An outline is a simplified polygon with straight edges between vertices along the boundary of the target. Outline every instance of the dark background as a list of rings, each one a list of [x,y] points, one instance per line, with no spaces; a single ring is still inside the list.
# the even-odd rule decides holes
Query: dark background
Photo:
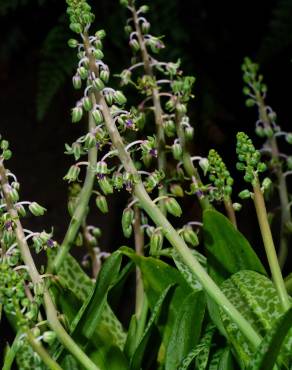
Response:
[[[292,0],[259,1],[251,0],[233,2],[225,1],[216,2],[205,0],[156,0],[149,3],[151,10],[148,16],[152,25],[152,32],[157,35],[165,35],[166,49],[158,58],[167,61],[181,59],[185,74],[195,75],[197,79],[194,91],[197,98],[190,103],[190,113],[196,129],[196,138],[193,146],[194,154],[206,155],[211,147],[217,148],[237,180],[236,190],[241,190],[244,186],[239,174],[235,172],[235,135],[237,131],[243,130],[252,135],[257,117],[257,111],[245,107],[242,92],[241,64],[245,56],[249,56],[259,62],[268,87],[268,102],[278,114],[278,123],[287,131],[291,130],[292,42]],[[84,132],[85,125],[71,125],[70,120],[70,110],[78,96],[71,87],[71,77],[75,60],[74,52],[67,47],[67,39],[73,36],[68,29],[65,15],[66,1],[54,0],[0,0],[0,29],[1,33],[0,54],[0,134],[10,141],[14,155],[9,164],[11,169],[17,176],[22,185],[22,200],[35,200],[49,209],[45,217],[27,219],[27,223],[35,231],[54,227],[56,239],[61,242],[69,220],[66,208],[67,194],[67,185],[62,179],[73,159],[63,154],[65,142],[71,143]],[[123,29],[127,12],[120,7],[118,0],[96,0],[91,2],[96,16],[96,29],[105,28],[108,35],[105,41],[105,60],[110,66],[113,75],[128,66],[131,55]],[[103,228],[102,249],[112,250],[124,242],[120,234],[120,214],[128,194],[118,194],[111,197],[110,215],[103,216],[97,211],[90,216],[94,223]],[[246,202],[240,217],[240,228],[259,252],[263,249],[251,203]],[[196,207],[185,208],[185,219],[197,217]],[[118,79],[112,78],[113,85],[118,85]],[[134,92],[128,90],[130,99]],[[256,138],[256,144],[261,145],[261,141]],[[185,203],[191,204],[189,197]]]

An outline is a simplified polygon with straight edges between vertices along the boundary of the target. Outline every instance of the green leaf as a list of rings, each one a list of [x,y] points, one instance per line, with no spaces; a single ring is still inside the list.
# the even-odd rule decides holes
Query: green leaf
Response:
[[[195,347],[200,337],[202,324],[204,317],[206,304],[205,299],[204,292],[200,291],[198,292],[193,292],[187,296],[181,304],[180,310],[177,312],[177,316],[175,321],[173,327],[166,353],[165,370],[176,370],[178,366],[193,347]]]
[[[197,344],[195,348],[191,350],[183,360],[178,368],[178,370],[187,370],[192,363],[197,357],[196,364],[196,369],[199,370],[205,370],[208,362],[210,350],[212,342],[213,335],[215,331],[215,326],[212,324],[208,324],[204,334],[199,344]]]
[[[147,297],[150,309],[153,310],[154,306],[164,290],[171,284],[175,284],[177,285],[169,306],[169,310],[165,319],[165,324],[162,331],[163,337],[163,342],[165,349],[167,348],[173,326],[177,316],[177,312],[180,310],[182,301],[192,292],[192,290],[179,271],[166,263],[155,258],[150,257],[138,256],[132,249],[125,247],[120,248],[120,252],[126,255],[135,262],[136,265],[140,268],[143,280],[143,284]]]
[[[145,354],[146,347],[150,338],[151,333],[153,329],[154,325],[158,323],[159,316],[161,312],[163,304],[165,303],[167,296],[171,293],[173,286],[175,285],[171,284],[163,291],[155,305],[152,311],[152,313],[141,339],[133,356],[131,359],[131,370],[140,370],[143,358]],[[151,352],[153,352],[153,344],[151,344]]]
[[[216,351],[212,357],[208,370],[232,370],[236,369],[234,368],[232,356],[231,351],[229,347],[225,347],[227,348],[222,348]]]
[[[90,355],[91,360],[102,370],[129,370],[129,364],[122,352],[121,353],[120,349],[115,346],[109,346],[103,345],[105,346],[99,346],[99,349],[94,351]]]
[[[292,308],[291,308],[277,320],[270,331],[265,336],[253,357],[249,365],[248,370],[272,370],[280,353],[283,343],[289,331],[290,331],[289,339],[290,343],[292,342]],[[291,344],[288,347],[292,348]],[[290,359],[291,361],[291,354]]]
[[[264,276],[254,271],[240,271],[233,275],[221,285],[222,291],[231,302],[260,335],[264,336],[271,331],[277,320],[282,316],[283,312],[276,290],[272,282]],[[230,342],[231,342],[243,367],[248,365],[254,356],[254,350],[238,328],[236,324],[230,321],[229,317],[221,310],[221,317]],[[292,332],[286,340],[282,351],[283,355],[291,353],[292,347]]]
[[[233,225],[226,217],[217,211],[207,209],[203,214],[203,222],[204,240],[207,251],[207,257],[210,274],[214,280],[218,283],[222,282],[233,274],[241,270],[252,270],[266,275],[265,270],[259,259],[247,240],[245,238]]]
[[[72,355],[69,354],[65,356],[61,364],[62,368],[65,370],[80,370],[79,364],[78,363]]]

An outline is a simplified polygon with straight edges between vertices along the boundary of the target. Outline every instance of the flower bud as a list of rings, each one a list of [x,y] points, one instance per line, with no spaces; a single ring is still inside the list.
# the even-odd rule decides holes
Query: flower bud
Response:
[[[142,13],[147,13],[149,10],[149,6],[145,5],[143,5],[139,8],[139,12]]]
[[[186,127],[184,134],[185,132],[185,136],[186,140],[187,140],[189,141],[193,139],[194,135],[194,128],[190,126]]]
[[[242,209],[242,205],[239,203],[233,203],[232,206],[235,212],[236,211],[240,211]]]
[[[94,88],[98,91],[100,91],[105,87],[103,81],[99,78],[95,78],[92,82]]]
[[[98,60],[100,60],[104,58],[104,54],[101,49],[94,49],[93,53],[94,57]]]
[[[119,190],[122,189],[123,185],[123,176],[120,172],[116,172],[114,173],[112,178],[114,187]]]
[[[259,172],[263,172],[267,170],[267,167],[265,163],[262,162],[258,163],[257,168],[257,169]]]
[[[92,109],[93,103],[92,105],[92,100],[87,96],[85,96],[82,101],[83,107],[85,110],[86,111],[90,111]]]
[[[5,150],[4,150],[2,154],[2,155],[4,159],[5,160],[9,160],[12,156],[12,151],[9,149]]]
[[[126,238],[130,238],[132,234],[133,229],[132,226],[130,226],[126,229],[123,229],[123,233]]]
[[[178,143],[174,143],[172,146],[172,152],[173,156],[176,160],[180,160],[182,156],[182,151],[183,153],[181,145]]]
[[[173,137],[175,135],[176,131],[176,129],[175,124],[173,120],[168,120],[164,122],[163,126],[165,133],[168,137]]]
[[[269,190],[271,188],[272,184],[272,182],[270,178],[266,177],[262,182],[262,188],[265,192],[265,190]]]
[[[72,152],[76,161],[80,158],[81,154],[81,148],[82,150],[80,143],[75,142],[75,143],[72,144]]]
[[[104,97],[105,97],[105,99],[108,105],[111,106],[114,102],[114,97],[112,92],[107,92]]]
[[[83,115],[83,111],[81,107],[77,106],[73,108],[71,112],[72,122],[73,123],[79,122],[81,119]]]
[[[126,208],[123,212],[122,217],[122,221],[121,219],[122,225],[123,230],[127,230],[131,226],[134,219],[134,212],[132,208]]]
[[[98,182],[101,189],[105,195],[112,194],[113,192],[113,188],[111,184],[107,178],[105,177],[101,179]]]
[[[129,43],[130,46],[133,51],[135,52],[139,51],[140,47],[139,42],[135,39],[131,39]]]
[[[191,226],[185,226],[183,229],[182,235],[184,240],[191,245],[195,247],[196,246],[200,243],[199,242],[198,237],[196,233],[192,228]]]
[[[69,26],[72,31],[76,33],[80,33],[78,34],[82,33],[82,28],[80,24],[78,23],[70,23],[70,26]]]
[[[245,103],[247,107],[251,107],[255,106],[256,103],[254,99],[250,98],[246,100]]]
[[[100,195],[99,194],[96,198],[96,205],[101,212],[105,214],[106,213],[108,212],[108,206],[107,201],[105,197],[106,196]]]
[[[95,35],[96,37],[101,40],[104,38],[105,38],[106,34],[106,31],[103,29],[99,30],[95,33]]]
[[[149,32],[150,27],[150,23],[147,21],[143,21],[141,27],[143,33],[146,34]]]
[[[242,191],[237,195],[242,199],[247,199],[251,197],[251,194],[249,190],[246,189]]]
[[[176,217],[180,217],[182,213],[182,210],[178,202],[174,198],[170,197],[165,200],[165,204],[167,211],[171,214]]]
[[[45,208],[41,206],[36,202],[32,202],[31,204],[30,202],[29,208],[30,212],[35,216],[40,216],[44,215],[44,214],[46,210]]]
[[[11,188],[9,192],[9,196],[12,202],[14,203],[18,201],[19,199],[19,195],[17,190],[13,188]]]
[[[158,229],[152,233],[152,234],[150,238],[150,255],[155,255],[162,249],[163,243],[163,236],[162,232]]]
[[[108,170],[107,163],[104,161],[99,161],[98,163],[97,161],[96,170],[97,174],[101,175],[105,175],[108,174]]]
[[[102,123],[104,119],[102,112],[98,109],[93,109],[91,113],[93,117],[96,124],[98,125]]]
[[[122,105],[124,105],[127,101],[127,100],[124,94],[120,91],[115,91],[114,96],[114,98],[117,104]]]
[[[292,144],[292,133],[287,133],[285,137],[286,141],[288,144]]]
[[[68,181],[69,183],[71,182],[75,182],[78,178],[80,171],[80,170],[79,166],[75,165],[72,165],[67,173],[63,178],[63,179]]]
[[[69,39],[68,42],[68,46],[71,48],[76,48],[78,45],[78,41],[75,39]]]
[[[84,145],[86,149],[89,149],[95,146],[96,144],[96,140],[95,136],[91,133],[88,133],[85,138]]]
[[[206,175],[208,171],[209,167],[209,162],[207,158],[201,158],[199,162],[199,165],[203,171],[204,175]]]
[[[180,113],[185,114],[187,111],[186,105],[181,103],[178,103],[176,106],[176,110]]]
[[[73,75],[72,81],[74,89],[78,90],[79,89],[82,87],[82,81],[80,76],[79,75],[75,75],[74,77]]]
[[[43,334],[43,340],[44,342],[49,344],[49,345],[53,344],[54,340],[55,342],[56,337],[56,333],[53,331],[45,331]]]
[[[77,72],[81,78],[83,80],[87,79],[88,75],[88,70],[84,67],[82,66],[78,68],[77,71]]]
[[[170,190],[172,194],[176,197],[182,197],[184,196],[184,192],[182,187],[178,184],[173,184],[170,186]]]
[[[1,144],[0,146],[3,151],[7,150],[9,147],[9,142],[7,140],[3,140],[2,139]]]
[[[15,210],[16,209],[19,216],[24,217],[26,216],[26,211],[23,205],[19,204],[16,204],[15,206]]]
[[[102,69],[100,72],[100,77],[103,82],[107,83],[109,79],[110,73],[108,69]]]

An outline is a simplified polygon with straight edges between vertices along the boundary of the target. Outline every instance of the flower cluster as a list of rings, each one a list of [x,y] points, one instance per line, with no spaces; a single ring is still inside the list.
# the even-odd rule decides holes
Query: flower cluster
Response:
[[[210,190],[210,197],[217,201],[225,199],[229,199],[232,193],[232,186],[234,181],[226,167],[226,166],[219,154],[213,149],[209,151],[208,160],[208,167],[209,179],[214,186]]]

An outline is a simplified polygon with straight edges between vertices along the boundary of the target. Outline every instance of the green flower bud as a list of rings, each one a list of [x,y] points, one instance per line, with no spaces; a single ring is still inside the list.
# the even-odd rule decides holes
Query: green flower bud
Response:
[[[103,29],[99,30],[95,33],[95,35],[96,37],[101,40],[105,38],[106,34],[106,31]]]
[[[82,81],[80,76],[79,75],[75,75],[74,77],[73,75],[72,81],[74,89],[78,90],[79,89],[82,87]]]
[[[77,106],[73,108],[71,112],[72,122],[73,123],[79,122],[81,119],[83,115],[83,111],[81,107]]]
[[[43,340],[44,342],[49,344],[49,345],[53,344],[54,340],[55,342],[56,337],[56,333],[53,331],[47,331],[43,333]]]
[[[270,189],[272,185],[272,182],[270,178],[266,177],[262,182],[262,189],[265,191]]]
[[[129,43],[130,46],[133,51],[135,52],[139,51],[140,47],[139,42],[135,39],[131,39]]]
[[[2,139],[1,144],[0,146],[3,151],[7,150],[9,147],[9,142],[7,140],[3,140]]]
[[[104,119],[102,112],[98,109],[95,109],[91,111],[91,113],[93,117],[96,124],[98,125],[102,123]]]
[[[237,161],[236,166],[237,170],[242,171],[246,170],[245,169],[245,167],[244,163],[238,162]]]
[[[91,231],[92,235],[96,238],[99,239],[101,237],[102,233],[100,228],[96,227],[94,227]]]
[[[6,150],[4,150],[2,154],[4,160],[9,160],[12,156],[12,151],[8,149]]]
[[[86,149],[89,149],[95,146],[96,144],[96,140],[95,136],[91,133],[88,133],[85,138],[84,145]]]
[[[199,162],[199,165],[203,171],[204,175],[206,175],[209,169],[209,162],[207,158],[201,158]]]
[[[75,165],[72,165],[65,176],[64,175],[63,179],[68,181],[69,183],[71,182],[75,182],[78,178],[80,171],[80,170],[79,166]]]
[[[82,149],[80,144],[76,142],[72,144],[72,152],[76,161],[77,160],[80,158],[81,154],[81,149]]]
[[[105,86],[103,82],[100,78],[95,78],[92,82],[93,86],[97,91],[101,91]]]
[[[180,217],[182,213],[182,210],[178,202],[174,198],[170,197],[165,200],[165,204],[167,211],[171,214],[176,217]]]
[[[88,76],[88,70],[84,67],[82,66],[77,69],[77,73],[78,73],[82,80],[86,80]]]
[[[175,124],[173,120],[168,120],[164,122],[163,126],[165,133],[168,137],[172,137],[175,136],[176,132],[176,129]]]
[[[18,201],[19,199],[19,195],[17,190],[13,188],[11,188],[9,192],[9,196],[12,202],[14,203]]]
[[[69,26],[72,31],[79,34],[82,33],[82,28],[80,24],[78,23],[70,23],[70,25]]]
[[[245,103],[247,107],[251,107],[255,106],[256,103],[254,99],[250,98],[248,99],[247,99]]]
[[[143,5],[139,8],[139,12],[142,13],[147,13],[149,10],[149,6],[145,5]]]
[[[176,197],[182,197],[184,196],[184,192],[182,187],[178,184],[173,184],[170,186],[170,190],[172,194]]]
[[[83,107],[86,111],[90,111],[92,109],[93,103],[92,105],[92,101],[89,97],[85,96],[87,97],[84,97],[82,101]]]
[[[68,46],[71,48],[76,48],[78,45],[78,41],[75,39],[69,39],[68,42]]]
[[[127,100],[124,94],[120,91],[115,91],[114,96],[114,98],[117,104],[122,105],[124,105],[127,101]]]
[[[264,127],[258,126],[257,126],[255,130],[256,134],[260,137],[263,138],[265,136],[265,132],[263,128]]]
[[[45,208],[41,206],[36,202],[32,202],[29,206],[30,207],[28,207],[31,213],[35,216],[43,216],[46,210]]]
[[[234,203],[232,204],[234,211],[240,211],[242,209],[242,205],[239,203]]]
[[[195,246],[199,245],[199,242],[198,237],[196,233],[192,228],[191,226],[185,226],[183,229],[182,235],[184,240],[191,245],[195,247]]]
[[[105,214],[106,213],[108,212],[108,206],[107,201],[105,197],[106,196],[100,195],[99,194],[96,198],[96,205],[101,212]]]
[[[292,133],[287,133],[285,137],[286,141],[288,144],[292,144]]]
[[[143,21],[145,22],[142,22],[141,28],[143,33],[146,34],[149,32],[150,27],[150,23],[147,21]]]
[[[125,230],[127,230],[131,227],[134,220],[134,212],[132,208],[126,208],[123,212],[122,217],[122,221],[121,219],[122,225],[123,232]],[[125,231],[124,234],[126,237]]]
[[[26,211],[23,205],[19,204],[16,204],[15,206],[15,210],[16,209],[19,216],[24,217],[26,216]]]
[[[189,141],[193,139],[194,135],[194,128],[190,126],[188,126],[187,128],[186,126],[185,132],[185,136],[186,140],[190,140]]]
[[[150,238],[150,255],[155,255],[162,249],[163,245],[163,236],[162,232],[158,229],[156,229],[152,234]]]
[[[105,175],[108,174],[109,171],[108,170],[107,163],[104,161],[99,161],[98,163],[97,161],[96,170],[97,174],[101,175]]]
[[[112,194],[113,192],[113,188],[109,180],[105,177],[99,180],[98,181],[100,187],[102,191],[105,195]]]
[[[108,105],[111,106],[114,102],[114,97],[112,93],[111,92],[107,92],[105,95],[105,99]]]
[[[109,79],[110,74],[109,70],[105,69],[102,69],[100,72],[100,77],[103,82],[107,83]]]
[[[119,190],[123,188],[123,175],[119,172],[115,172],[113,175],[112,179],[113,183],[113,185],[115,188]]]
[[[258,163],[257,168],[257,169],[259,172],[263,172],[267,170],[267,167],[265,163],[262,162]]]
[[[130,238],[132,234],[133,230],[132,226],[130,226],[126,229],[123,229],[124,236],[127,238]]]
[[[104,58],[104,54],[101,49],[94,49],[93,53],[94,57],[98,60],[100,60]]]
[[[242,191],[237,195],[242,199],[247,199],[251,197],[251,194],[249,190],[246,189]]]
[[[180,160],[182,156],[182,152],[183,153],[181,145],[178,143],[174,143],[172,146],[172,152],[173,156],[176,160]]]

